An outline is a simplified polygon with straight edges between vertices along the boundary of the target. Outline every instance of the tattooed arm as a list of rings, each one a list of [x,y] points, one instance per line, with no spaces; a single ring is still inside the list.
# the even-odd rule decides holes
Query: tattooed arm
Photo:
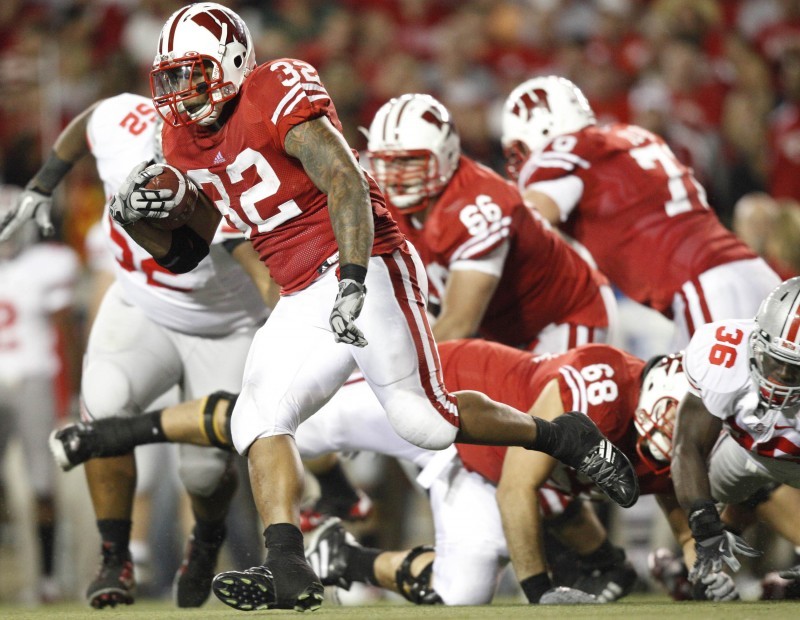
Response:
[[[368,184],[363,172],[341,133],[335,129],[327,117],[321,117],[296,126],[290,130],[285,139],[285,148],[288,153],[300,160],[312,181],[328,198],[328,209],[339,250],[339,261],[341,265],[355,264],[366,268],[372,250],[374,227]]]

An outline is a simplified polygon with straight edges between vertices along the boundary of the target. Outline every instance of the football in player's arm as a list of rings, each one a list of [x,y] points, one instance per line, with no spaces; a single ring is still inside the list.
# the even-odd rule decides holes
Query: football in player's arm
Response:
[[[214,593],[227,605],[242,610],[269,608],[317,609],[324,589],[305,558],[297,508],[302,494],[303,477],[294,436],[297,426],[325,404],[358,366],[398,434],[420,447],[444,449],[458,436],[465,441],[523,445],[549,452],[583,469],[585,464],[605,461],[620,477],[598,477],[598,484],[624,504],[635,500],[635,478],[627,460],[613,448],[600,452],[603,438],[590,421],[547,423],[497,403],[476,392],[448,393],[438,371],[439,361],[425,312],[424,274],[417,255],[389,215],[377,183],[365,174],[343,137],[336,109],[315,68],[300,60],[284,58],[257,65],[252,38],[245,23],[231,9],[211,2],[187,5],[174,12],[163,26],[151,77],[153,103],[164,120],[163,149],[166,163],[184,172],[203,189],[228,222],[246,235],[282,290],[281,300],[253,341],[232,421],[232,437],[238,451],[247,455],[255,503],[265,526],[266,557],[263,563],[243,571],[227,571],[213,578]],[[169,265],[191,264],[209,239],[186,225],[153,241],[160,260]],[[148,217],[147,191],[138,186],[134,175],[117,196],[121,218],[133,223],[139,214]],[[173,208],[165,202],[158,213]]]

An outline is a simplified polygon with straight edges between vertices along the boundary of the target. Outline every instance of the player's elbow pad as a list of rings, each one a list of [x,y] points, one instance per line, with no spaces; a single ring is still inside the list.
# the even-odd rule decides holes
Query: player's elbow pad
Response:
[[[196,267],[209,253],[209,245],[201,236],[188,226],[182,226],[172,231],[172,241],[169,250],[163,257],[155,259],[158,264],[173,273],[178,274],[187,273]]]

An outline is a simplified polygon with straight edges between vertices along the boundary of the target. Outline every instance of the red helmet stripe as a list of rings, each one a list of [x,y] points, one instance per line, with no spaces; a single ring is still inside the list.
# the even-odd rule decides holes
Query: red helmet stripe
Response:
[[[401,123],[401,119],[406,108],[410,102],[410,99],[406,99],[401,105],[400,108],[394,116],[394,130],[391,140],[393,141],[397,139],[397,130]],[[389,118],[391,115],[391,110],[389,115],[387,113],[383,134],[384,141],[389,141]]]
[[[171,52],[173,48],[175,34],[177,26],[184,14],[192,8],[192,5],[188,5],[175,14],[174,18],[171,25],[167,41],[167,48],[160,50],[162,54],[167,54]]]
[[[232,20],[228,14],[223,11],[216,9],[199,13],[191,17],[192,22],[193,21],[213,34],[217,40],[221,40],[223,32],[222,21],[228,25],[226,36],[226,40],[221,42],[227,44],[232,43],[236,38],[235,36],[238,32],[238,25]],[[244,41],[239,41],[244,44]]]
[[[794,314],[788,327],[788,332],[785,339],[797,344],[798,344],[798,335],[800,332],[800,296],[795,301],[794,309]]]

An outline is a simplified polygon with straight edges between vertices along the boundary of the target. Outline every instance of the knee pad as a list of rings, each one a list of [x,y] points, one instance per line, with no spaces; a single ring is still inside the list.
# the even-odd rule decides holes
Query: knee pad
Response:
[[[458,429],[439,414],[426,398],[409,392],[402,392],[392,396],[384,405],[389,421],[396,432],[405,440],[421,448],[432,450],[441,450],[449,446],[454,442]]]
[[[218,448],[228,451],[232,450],[231,418],[238,395],[218,390],[207,397],[203,407],[201,427],[210,444]],[[219,407],[223,408],[220,415],[215,415]]]
[[[422,554],[434,551],[433,546],[417,546],[410,551],[395,574],[395,581],[398,591],[409,601],[418,605],[430,605],[443,603],[442,599],[431,586],[431,581],[433,566],[432,561],[415,576],[411,574],[411,566],[414,560]]]
[[[209,497],[218,489],[220,481],[228,469],[231,454],[213,448],[194,446],[182,445],[180,451],[180,459],[178,471],[181,482],[189,493],[201,497]]]
[[[130,381],[126,373],[116,363],[102,359],[91,362],[84,370],[81,389],[81,393],[84,406],[91,419],[100,419],[122,414],[133,414],[133,395]]]

